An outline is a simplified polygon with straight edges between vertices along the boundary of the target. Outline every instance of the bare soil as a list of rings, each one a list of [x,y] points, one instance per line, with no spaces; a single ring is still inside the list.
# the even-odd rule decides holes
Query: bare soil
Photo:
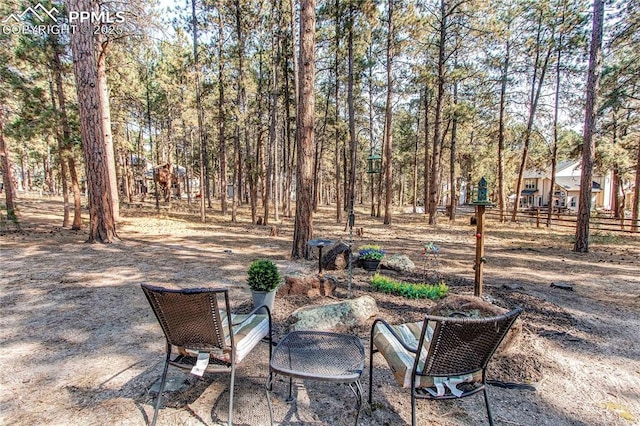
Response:
[[[183,287],[228,286],[235,310],[250,310],[251,300],[245,277],[247,265],[257,257],[274,259],[283,274],[310,275],[317,271],[317,261],[290,260],[293,218],[283,218],[278,224],[278,237],[270,237],[271,226],[253,226],[243,217],[237,224],[211,212],[205,225],[185,205],[158,212],[150,206],[123,209],[118,231],[121,241],[113,244],[85,244],[86,232],[62,229],[62,204],[58,198],[25,198],[20,199],[21,230],[5,222],[0,225],[0,424],[15,425],[147,424],[152,416],[155,393],[151,388],[161,375],[165,343],[160,329],[139,287],[140,283],[168,284]],[[572,253],[572,236],[569,232],[490,222],[486,234],[485,299],[503,308],[523,307],[521,336],[507,352],[493,358],[488,379],[532,385],[513,389],[491,386],[488,390],[497,425],[640,425],[640,236],[593,232],[590,254]],[[379,243],[390,253],[406,253],[416,264],[417,271],[397,278],[416,281],[423,274],[422,245],[431,241],[441,246],[438,271],[454,294],[473,294],[475,232],[466,214],[452,223],[442,216],[437,226],[429,226],[422,215],[397,213],[390,227],[369,216],[364,207],[357,215],[357,227],[364,227],[364,236],[355,238],[354,244]],[[355,421],[355,399],[347,386],[301,380],[294,383],[295,404],[286,403],[288,381],[278,380],[274,387],[274,422],[287,425],[349,425]],[[228,376],[217,374],[200,379],[178,371],[171,373],[170,387],[180,389],[166,393],[158,424],[173,425],[223,424],[228,419]],[[270,424],[264,386],[268,371],[267,344],[262,344],[238,367],[235,391],[234,423],[249,425]],[[359,425],[394,425],[411,423],[410,392],[398,387],[381,356],[374,356],[373,405],[365,404]],[[459,425],[487,424],[483,400],[480,395],[456,401],[418,403],[418,424]],[[369,294],[376,299],[382,317],[393,323],[418,321],[435,302],[409,299],[373,292],[368,283],[370,274],[355,268],[351,286],[354,296]],[[276,341],[287,332],[287,316],[303,305],[333,302],[331,298],[288,297],[278,297],[274,313]],[[343,224],[335,224],[333,209],[326,207],[315,216],[315,237],[349,240]],[[361,337],[367,349],[367,367],[362,379],[367,398],[369,324],[352,330]],[[348,274],[344,271],[332,271],[338,280],[337,299],[348,297]],[[550,286],[554,283],[572,284],[573,292]]]

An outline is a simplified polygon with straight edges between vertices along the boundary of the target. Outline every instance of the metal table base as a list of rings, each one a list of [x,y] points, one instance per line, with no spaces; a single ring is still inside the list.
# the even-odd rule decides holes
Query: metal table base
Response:
[[[293,331],[285,336],[274,350],[270,364],[270,371],[266,386],[266,390],[271,424],[273,424],[273,413],[270,395],[275,375],[280,374],[289,377],[289,396],[288,401],[293,401],[292,394],[292,379],[296,378],[347,384],[356,397],[357,406],[356,425],[362,408],[363,392],[360,379],[364,366],[364,348],[361,340],[356,336],[330,332],[312,331]]]

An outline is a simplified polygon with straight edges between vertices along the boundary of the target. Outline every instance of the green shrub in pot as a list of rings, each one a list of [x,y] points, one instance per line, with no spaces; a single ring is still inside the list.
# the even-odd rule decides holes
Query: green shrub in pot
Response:
[[[281,281],[281,277],[277,267],[273,261],[265,259],[259,259],[252,262],[248,269],[248,275],[247,282],[250,288],[254,291],[269,292],[277,288]]]

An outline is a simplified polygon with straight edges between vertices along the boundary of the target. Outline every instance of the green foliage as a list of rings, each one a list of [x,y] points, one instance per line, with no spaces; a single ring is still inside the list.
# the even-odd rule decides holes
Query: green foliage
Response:
[[[255,291],[264,291],[268,292],[277,288],[281,280],[281,277],[276,265],[270,260],[264,259],[260,259],[252,262],[248,269],[248,275],[247,282],[250,288]]]
[[[370,281],[371,287],[384,293],[400,295],[401,296],[412,299],[422,299],[427,298],[432,300],[436,300],[445,296],[449,289],[443,281],[435,285],[425,284],[415,284],[398,281],[378,274],[375,274]]]
[[[364,245],[359,247],[359,260],[382,260],[385,253],[379,245]]]

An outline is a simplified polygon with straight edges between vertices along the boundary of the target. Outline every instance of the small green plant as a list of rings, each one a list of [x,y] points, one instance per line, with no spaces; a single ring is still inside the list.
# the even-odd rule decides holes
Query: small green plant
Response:
[[[275,263],[270,260],[264,259],[260,259],[252,262],[248,269],[248,275],[247,282],[250,288],[255,291],[263,291],[268,292],[277,288],[281,280],[281,277]]]
[[[378,245],[364,245],[359,247],[359,260],[382,260],[386,252]]]
[[[371,287],[384,293],[400,295],[401,296],[412,299],[422,299],[427,298],[432,300],[436,300],[445,296],[448,292],[448,288],[442,280],[439,284],[432,285],[428,284],[415,284],[403,282],[386,277],[376,273],[370,280]]]

